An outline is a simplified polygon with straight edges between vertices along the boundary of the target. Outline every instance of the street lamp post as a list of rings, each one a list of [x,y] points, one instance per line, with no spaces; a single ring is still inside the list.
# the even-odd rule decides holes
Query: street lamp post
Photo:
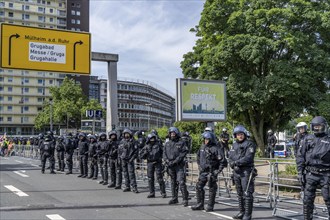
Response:
[[[53,116],[52,113],[53,115],[52,109],[53,105],[52,107],[53,103],[53,102],[52,98],[49,99],[50,107],[50,131],[53,131]]]

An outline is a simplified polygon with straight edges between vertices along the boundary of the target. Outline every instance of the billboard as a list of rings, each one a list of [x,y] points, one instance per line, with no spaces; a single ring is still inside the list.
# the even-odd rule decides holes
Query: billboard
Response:
[[[226,108],[227,104],[226,99],[226,87],[225,82],[221,81],[198,80],[188,79],[176,79],[177,87],[176,116],[177,121],[203,121],[207,122],[220,121],[226,121]]]

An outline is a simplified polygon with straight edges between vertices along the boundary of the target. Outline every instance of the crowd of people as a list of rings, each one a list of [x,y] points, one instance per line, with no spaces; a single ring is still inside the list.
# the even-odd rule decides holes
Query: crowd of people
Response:
[[[51,174],[55,174],[55,155],[57,155],[58,171],[64,172],[67,167],[66,175],[72,174],[74,150],[78,149],[80,173],[77,177],[97,180],[100,172],[101,176],[99,183],[105,185],[109,188],[121,189],[125,192],[139,193],[135,172],[141,161],[146,159],[149,191],[147,198],[155,198],[155,175],[160,189],[160,194],[163,199],[167,197],[164,180],[165,171],[171,178],[171,198],[167,204],[179,204],[179,188],[182,195],[182,206],[188,206],[189,195],[186,184],[187,168],[187,154],[191,152],[191,138],[188,132],[180,132],[178,128],[172,126],[168,131],[167,139],[163,141],[159,137],[157,131],[153,129],[147,136],[141,131],[134,133],[128,129],[124,129],[121,135],[114,131],[97,135],[81,133],[74,135],[70,133],[55,139],[53,133],[49,131],[45,135],[41,134],[34,140],[33,145],[40,149],[41,161],[41,172],[45,174],[46,160],[49,160]],[[256,150],[256,144],[251,140],[249,132],[244,126],[238,125],[233,130],[233,145],[229,147],[230,136],[225,127],[218,139],[212,128],[206,127],[202,135],[203,142],[197,152],[197,160],[199,175],[196,185],[196,195],[197,203],[190,208],[194,210],[204,210],[209,212],[214,210],[218,176],[228,164],[233,172],[233,179],[238,198],[239,212],[232,219],[252,220],[254,185],[255,178],[258,174],[254,162]],[[295,137],[295,152],[298,171],[298,177],[304,192],[303,218],[309,220],[313,218],[314,201],[316,189],[320,187],[330,218],[330,140],[327,121],[322,116],[316,116],[311,122],[310,127],[311,133],[307,133],[308,127],[304,121],[296,125],[297,133]],[[266,151],[269,157],[274,157],[273,149],[277,140],[273,132],[269,130],[268,134]],[[206,183],[209,189],[207,205],[204,207]]]

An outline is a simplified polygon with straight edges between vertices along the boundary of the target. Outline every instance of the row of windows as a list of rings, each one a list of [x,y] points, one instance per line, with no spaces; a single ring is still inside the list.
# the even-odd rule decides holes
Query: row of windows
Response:
[[[22,97],[19,103],[28,103],[29,101],[29,97]],[[44,100],[44,98],[42,97],[38,97],[37,100],[37,102],[42,103]],[[7,100],[8,102],[12,102],[13,101],[13,97],[11,96],[7,96]],[[4,101],[4,97],[2,96],[0,96],[0,102],[3,101]]]
[[[21,117],[21,123],[25,123],[29,122],[29,117],[23,116],[25,117]],[[6,121],[8,122],[12,122],[13,121],[13,117],[9,116]],[[0,118],[0,122],[4,122],[4,117],[1,116]]]
[[[37,3],[40,4],[47,5],[45,4],[50,5],[51,5],[51,2],[49,1],[46,2],[45,0],[37,0]],[[0,7],[5,7],[5,2],[1,1],[3,2],[0,2]],[[10,2],[9,3],[9,7],[13,7],[14,5],[14,3]],[[60,7],[64,6],[63,3],[59,2],[61,3],[58,3],[59,8]],[[34,0],[25,0],[25,2],[32,2],[32,4]],[[80,9],[80,5],[81,4],[76,4],[79,5],[78,9],[79,7]],[[26,6],[28,6],[27,4]]]
[[[21,81],[22,84],[29,84],[30,80],[29,78],[22,78]],[[46,80],[42,79],[37,79],[37,83],[40,84],[44,85]],[[8,77],[7,80],[7,82],[12,83],[13,81],[13,77]],[[0,82],[4,82],[4,77],[0,76]],[[54,81],[52,79],[48,81],[50,85],[51,84],[52,85]]]
[[[22,14],[22,20],[29,20],[30,18],[30,14]],[[44,16],[38,16],[38,21],[42,22],[46,22],[46,17]],[[71,22],[73,24],[79,24],[81,23],[79,19],[75,20],[76,19],[72,19]],[[14,12],[8,12],[8,17],[9,17],[13,18],[14,16]],[[53,23],[55,22],[54,18],[52,17],[51,16],[48,20],[48,22]],[[4,12],[2,11],[0,11],[0,16],[3,16],[4,14]],[[60,22],[58,23],[62,23],[65,24],[65,22],[58,21]]]
[[[37,92],[43,94],[45,93],[45,88],[39,88],[41,87],[37,88]],[[24,93],[28,93],[30,92],[30,88],[21,88],[23,94]],[[9,86],[8,85],[7,90],[8,92],[12,92],[13,91],[13,87]],[[5,91],[3,86],[0,86],[0,92],[1,92]]]
[[[25,112],[29,111],[29,106],[22,106],[21,108],[21,112]],[[12,112],[13,110],[13,106],[7,106],[7,110],[8,112]],[[0,111],[3,111],[4,109],[4,107],[2,106],[0,106]]]
[[[153,96],[159,97],[160,99],[167,100],[168,98],[168,96],[166,96],[160,93],[155,90],[145,87],[133,85],[122,84],[118,84],[118,88],[119,90],[123,90],[136,91],[144,93],[149,93],[147,94],[151,93],[151,89],[152,91]]]

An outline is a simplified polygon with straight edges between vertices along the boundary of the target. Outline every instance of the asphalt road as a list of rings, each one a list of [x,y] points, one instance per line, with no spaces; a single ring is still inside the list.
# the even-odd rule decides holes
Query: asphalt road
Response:
[[[188,207],[184,207],[180,205],[168,205],[170,193],[168,191],[168,198],[164,199],[160,197],[160,193],[156,191],[156,198],[152,199],[147,199],[148,192],[147,185],[147,181],[139,181],[138,186],[141,193],[137,194],[130,192],[122,192],[122,190],[109,189],[93,180],[77,178],[77,174],[67,175],[60,173],[52,176],[47,169],[45,174],[41,174],[39,165],[40,161],[27,158],[17,157],[10,157],[8,158],[0,157],[0,219],[30,219],[98,219],[193,219],[232,219],[231,216],[238,212],[237,203],[234,198],[225,200],[218,197],[214,212],[207,213],[203,211],[193,211]],[[281,219],[272,216],[272,209],[261,203],[255,204],[253,215],[253,219]],[[192,193],[192,198],[189,205],[197,203]]]

